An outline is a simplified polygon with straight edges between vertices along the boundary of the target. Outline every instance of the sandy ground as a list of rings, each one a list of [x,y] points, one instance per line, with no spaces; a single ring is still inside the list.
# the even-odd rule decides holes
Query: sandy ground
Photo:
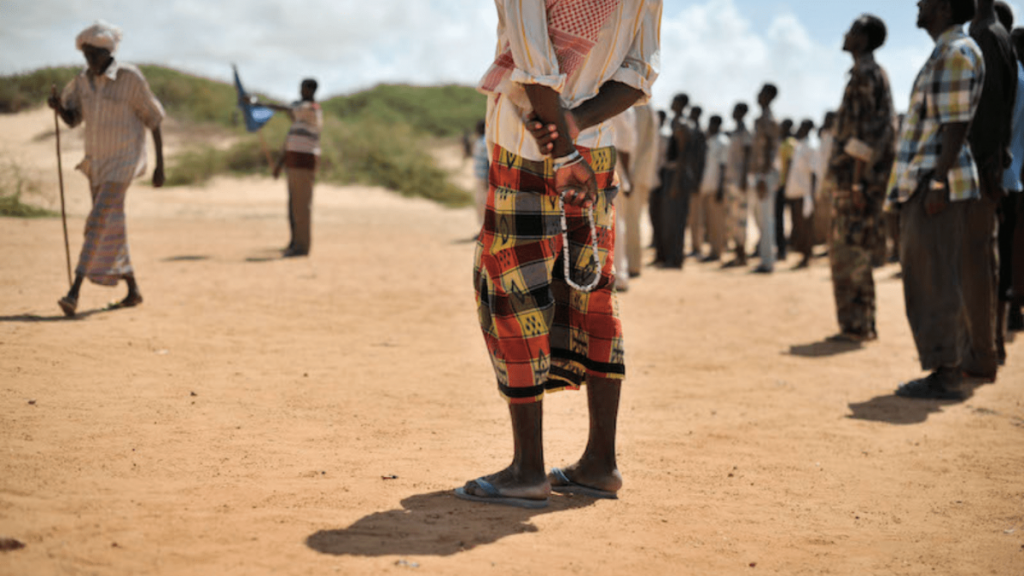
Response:
[[[543,512],[476,505],[452,498],[450,488],[505,466],[512,452],[506,407],[499,399],[476,322],[471,285],[473,215],[369,188],[317,187],[313,254],[307,259],[281,260],[277,251],[287,240],[283,183],[258,178],[216,181],[205,188],[153,189],[140,180],[129,192],[129,237],[145,304],[133,310],[103,311],[123,291],[84,286],[79,320],[62,319],[55,300],[67,289],[60,219],[0,220],[0,535],[19,539],[26,548],[0,553],[0,575],[99,574],[781,574],[1024,575],[1024,345],[1018,338],[998,384],[980,387],[963,403],[902,401],[890,395],[898,382],[920,375],[894,266],[878,271],[881,341],[861,349],[822,343],[835,329],[827,264],[765,278],[696,264],[681,273],[648,269],[621,299],[629,368],[620,421],[620,464],[627,483],[618,502],[556,496]],[[36,201],[57,205],[51,115],[41,111],[0,118],[0,154],[43,183]],[[586,435],[586,405],[582,394],[562,393],[545,403],[548,465],[570,464],[581,452]],[[70,170],[82,154],[78,136],[65,134],[65,165],[73,255],[77,253],[89,202],[84,178]]]

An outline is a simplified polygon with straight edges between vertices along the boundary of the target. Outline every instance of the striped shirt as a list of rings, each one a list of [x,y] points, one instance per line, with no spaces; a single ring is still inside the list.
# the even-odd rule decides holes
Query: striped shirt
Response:
[[[319,103],[307,101],[298,101],[291,106],[291,114],[293,122],[285,142],[286,151],[319,156],[321,152],[320,143],[320,136],[323,124],[323,113]]]
[[[128,182],[146,172],[146,129],[152,130],[159,127],[165,115],[163,107],[153,94],[142,73],[134,66],[113,61],[102,75],[95,76],[87,69],[78,74],[64,89],[61,97],[62,105],[72,116],[71,127],[84,123],[85,159],[76,167],[87,175],[94,186],[109,182],[118,183]]]
[[[907,115],[899,140],[896,160],[888,185],[887,203],[905,203],[915,192],[921,179],[934,169],[940,156],[944,124],[970,123],[978,107],[983,89],[985,71],[982,53],[975,41],[965,34],[961,26],[957,25],[944,32],[937,40],[935,49],[915,80]],[[957,159],[947,175],[951,202],[980,198],[978,169],[966,140]]]
[[[495,0],[499,20],[497,54],[494,62],[478,85],[478,89],[488,96],[487,123],[487,141],[529,160],[542,161],[545,157],[522,121],[533,110],[522,86],[530,84],[547,86],[558,92],[564,109],[571,110],[597,95],[602,85],[610,81],[619,82],[645,93],[638,105],[648,101],[660,64],[660,30],[662,0]],[[607,121],[582,132],[576,140],[576,145],[593,149],[614,145],[614,131]]]

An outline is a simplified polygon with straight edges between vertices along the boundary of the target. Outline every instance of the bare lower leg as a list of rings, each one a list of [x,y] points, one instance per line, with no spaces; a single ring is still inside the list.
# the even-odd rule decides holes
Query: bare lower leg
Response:
[[[542,434],[542,402],[527,404],[509,404],[514,444],[514,456],[512,464],[508,468],[483,478],[496,487],[503,496],[522,498],[544,499],[551,493],[551,487],[546,476],[544,461]],[[487,496],[473,481],[469,481],[464,487],[468,493],[479,496]]]
[[[136,280],[133,274],[126,274],[124,278],[127,284],[128,290],[126,297],[122,300],[121,305],[126,306],[133,306],[141,303],[143,299]]]
[[[588,441],[584,454],[577,463],[563,470],[572,481],[590,487],[615,492],[621,489],[623,483],[621,474],[617,468],[616,451],[617,419],[620,400],[621,381],[602,378],[588,378],[587,390],[590,425]]]
[[[81,287],[83,283],[84,277],[80,274],[76,274],[74,282],[68,293],[66,297],[69,300],[76,302],[79,296]]]

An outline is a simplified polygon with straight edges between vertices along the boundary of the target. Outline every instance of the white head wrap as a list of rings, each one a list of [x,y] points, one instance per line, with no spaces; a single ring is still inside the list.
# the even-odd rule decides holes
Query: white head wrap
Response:
[[[76,38],[76,49],[81,50],[85,44],[107,49],[113,54],[117,49],[118,45],[122,38],[122,33],[121,29],[102,20],[98,20],[91,26],[82,31]]]

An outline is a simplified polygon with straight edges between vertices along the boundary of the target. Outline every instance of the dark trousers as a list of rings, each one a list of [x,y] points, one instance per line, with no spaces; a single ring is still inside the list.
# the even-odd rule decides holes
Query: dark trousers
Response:
[[[994,378],[998,367],[996,348],[996,303],[998,270],[995,238],[997,229],[996,214],[997,204],[989,190],[982,184],[982,198],[967,202],[963,260],[963,291],[967,306],[970,347],[968,355],[964,358],[963,369],[972,374]]]
[[[1004,302],[1008,302],[1024,297],[1024,285],[1024,229],[1024,193],[1010,192],[1001,201],[998,239],[999,269],[998,300]]]
[[[967,308],[963,292],[962,271],[968,202],[952,202],[939,214],[930,217],[924,210],[924,186],[920,186],[917,192],[900,208],[900,256],[903,269],[903,283],[907,317],[913,333],[921,364],[924,370],[960,367],[968,352],[969,340]]]
[[[664,242],[662,263],[668,267],[682,267],[684,259],[685,232],[688,221],[690,206],[690,202],[692,194],[677,187],[665,193],[662,198],[662,218],[661,225]]]
[[[664,262],[664,251],[665,247],[662,223],[663,200],[673,175],[672,171],[665,169],[661,169],[660,174],[661,184],[652,190],[649,197],[648,202],[649,215],[653,231],[652,243],[655,250],[655,262]]]
[[[795,216],[793,215],[792,202],[785,197],[785,187],[783,186],[777,191],[775,199],[775,211],[774,215],[775,223],[775,244],[779,261],[786,259],[788,251],[788,243],[784,226],[784,212],[787,206],[790,206],[791,219],[795,220]]]

